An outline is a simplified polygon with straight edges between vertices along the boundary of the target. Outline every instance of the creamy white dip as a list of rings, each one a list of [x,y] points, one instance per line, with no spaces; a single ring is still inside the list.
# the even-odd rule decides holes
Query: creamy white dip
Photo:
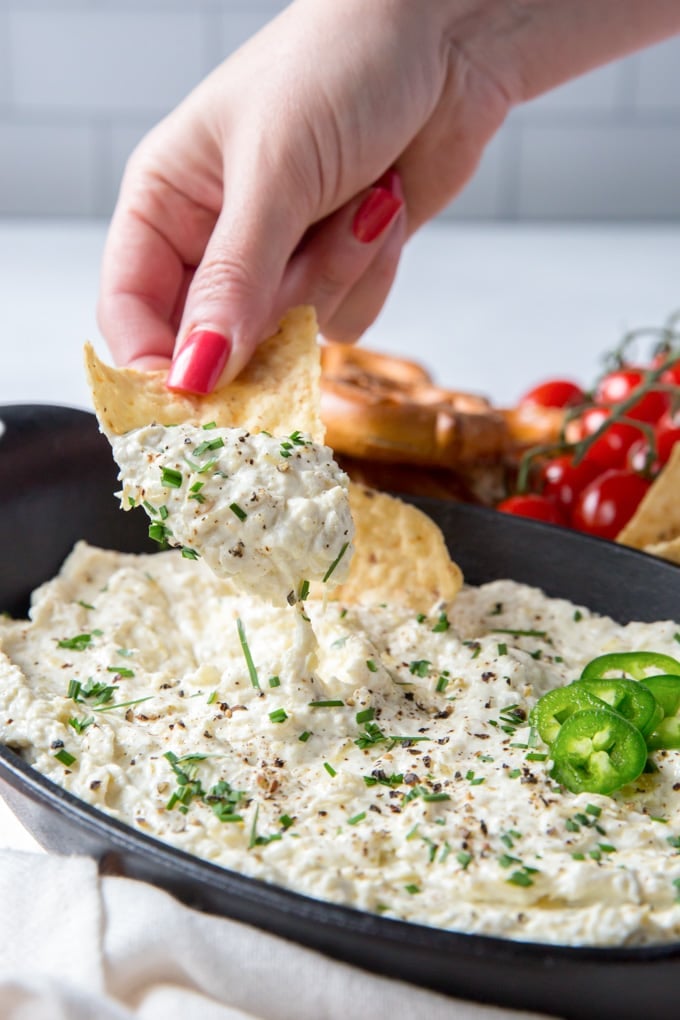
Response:
[[[346,579],[352,552],[353,525],[348,500],[348,477],[336,466],[331,449],[314,443],[298,431],[288,437],[276,438],[265,432],[253,434],[244,429],[208,428],[183,424],[167,428],[153,424],[111,439],[113,452],[122,474],[121,506],[126,510],[142,504],[152,521],[150,534],[160,542],[182,547],[185,558],[201,557],[219,577],[237,576],[240,589],[276,604],[295,601],[304,581],[320,580],[333,585]]]
[[[275,608],[248,597],[176,551],[144,558],[102,551],[80,544],[57,578],[37,590],[29,622],[0,620],[0,738],[51,779],[118,819],[217,864],[327,900],[444,928],[543,942],[604,945],[661,943],[680,938],[680,751],[656,752],[657,769],[611,797],[564,792],[551,780],[546,747],[529,745],[528,711],[545,691],[574,678],[588,660],[605,651],[646,649],[677,654],[677,623],[621,625],[507,580],[464,590],[453,605],[435,605],[427,616],[384,606],[352,608],[310,600],[303,606],[319,642],[317,652],[301,612]]]

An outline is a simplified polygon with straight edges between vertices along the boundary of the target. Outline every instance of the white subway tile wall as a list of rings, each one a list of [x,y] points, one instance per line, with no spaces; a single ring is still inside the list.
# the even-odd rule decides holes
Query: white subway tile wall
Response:
[[[126,160],[141,137],[222,59],[286,6],[284,0],[0,0],[0,215],[107,217],[112,211]],[[579,78],[513,112],[485,152],[474,178],[442,215],[458,219],[626,219],[680,219],[680,41],[678,37]]]

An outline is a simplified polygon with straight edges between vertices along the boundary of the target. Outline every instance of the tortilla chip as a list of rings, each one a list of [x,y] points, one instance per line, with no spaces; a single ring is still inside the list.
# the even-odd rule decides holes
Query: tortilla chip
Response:
[[[318,329],[313,307],[299,307],[288,312],[282,320],[278,332],[260,345],[249,363],[235,380],[203,397],[169,391],[165,386],[166,371],[142,372],[131,369],[110,368],[101,361],[90,344],[85,346],[85,367],[96,411],[102,430],[109,438],[152,423],[167,425],[182,423],[203,424],[214,421],[220,427],[245,427],[254,432],[267,431],[275,435],[286,435],[297,429],[308,434],[317,442],[323,442],[325,431],[319,412],[320,353],[317,338]]]
[[[667,560],[672,563],[680,565],[680,536],[669,541],[649,545],[644,547],[644,551],[649,554],[654,555]]]
[[[382,602],[428,612],[436,601],[454,599],[462,585],[462,574],[458,566],[451,561],[441,530],[429,517],[415,507],[387,494],[356,484],[350,484],[350,504],[355,524],[354,551],[348,580],[333,591],[331,598],[353,604],[374,604]]]
[[[680,537],[680,444],[676,444],[668,462],[644,496],[632,518],[617,537],[617,542],[641,549],[654,545],[670,542]]]

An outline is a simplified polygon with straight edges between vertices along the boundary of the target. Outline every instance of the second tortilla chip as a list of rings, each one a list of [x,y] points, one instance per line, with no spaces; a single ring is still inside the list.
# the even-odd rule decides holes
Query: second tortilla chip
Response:
[[[671,542],[680,537],[680,444],[676,444],[668,462],[644,496],[632,518],[617,537],[618,542],[640,549]]]
[[[350,484],[350,504],[356,528],[354,543],[355,549],[348,580],[333,591],[332,598],[352,604],[375,604],[381,601],[426,612],[438,601],[451,601],[462,587],[462,574],[459,567],[451,560],[441,531],[429,517],[414,506],[389,495],[355,484]]]

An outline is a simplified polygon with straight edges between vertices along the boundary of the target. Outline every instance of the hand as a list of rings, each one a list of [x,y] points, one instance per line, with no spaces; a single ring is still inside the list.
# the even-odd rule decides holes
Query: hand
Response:
[[[323,333],[334,340],[355,340],[377,315],[390,288],[405,237],[444,206],[472,174],[486,141],[504,118],[509,101],[495,80],[474,68],[445,37],[444,4],[431,0],[345,0],[341,3],[299,0],[213,73],[141,143],[127,166],[105,253],[99,318],[117,362],[143,368],[167,366],[178,336],[178,348],[193,335],[172,376],[182,389],[211,390],[226,363],[225,380],[240,371],[260,339],[273,331],[285,308],[305,302],[315,305]]]
[[[472,174],[486,145],[511,106],[601,62],[680,28],[678,0],[646,0],[643,17],[637,0],[453,0],[298,0],[224,63],[144,139],[129,161],[105,250],[98,319],[117,362],[144,369],[168,366],[175,351],[169,386],[203,393],[236,375],[288,306],[313,303],[326,338],[354,341],[376,317],[391,286],[405,238],[450,201]]]

